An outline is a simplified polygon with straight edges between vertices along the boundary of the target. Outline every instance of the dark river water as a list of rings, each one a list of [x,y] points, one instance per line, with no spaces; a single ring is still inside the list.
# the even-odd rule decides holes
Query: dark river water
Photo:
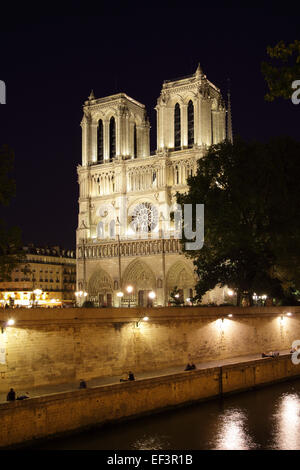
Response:
[[[158,414],[108,426],[84,433],[52,440],[36,445],[30,449],[62,449],[71,450],[76,449],[97,450],[161,450],[220,449],[224,450],[235,449],[300,449],[300,380],[273,385],[262,389],[229,396],[223,399],[201,403]]]

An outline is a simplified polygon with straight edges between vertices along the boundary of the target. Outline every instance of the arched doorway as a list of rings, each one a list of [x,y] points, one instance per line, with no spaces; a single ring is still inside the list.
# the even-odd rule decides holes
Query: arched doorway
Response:
[[[149,266],[143,261],[138,260],[134,260],[129,264],[125,270],[122,280],[122,286],[125,293],[126,291],[126,287],[130,284],[133,288],[132,298],[131,301],[131,305],[133,305],[145,307],[153,305],[153,301],[149,298],[149,294],[151,291],[155,291],[156,281],[155,276],[153,272]]]
[[[177,287],[181,302],[186,302],[186,298],[191,298],[193,294],[193,289],[195,285],[195,277],[191,268],[185,263],[181,261],[176,261],[170,268],[168,272],[166,282],[168,299],[170,298],[170,294],[175,287]]]
[[[102,307],[106,306],[109,307],[113,307],[112,303],[113,297],[112,295],[113,291],[113,283],[111,278],[109,274],[104,270],[100,268],[93,273],[89,280],[88,285],[89,300],[93,301],[95,305]]]

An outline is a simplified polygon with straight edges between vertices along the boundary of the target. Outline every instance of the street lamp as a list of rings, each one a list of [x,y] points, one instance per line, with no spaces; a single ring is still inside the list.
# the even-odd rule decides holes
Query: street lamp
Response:
[[[135,324],[136,328],[139,328],[141,320],[142,321],[149,321],[149,317],[147,316],[143,316],[145,317],[140,317],[140,318]]]
[[[34,290],[33,293],[35,295],[36,305],[38,305],[38,301],[40,297],[41,296],[43,291],[42,290],[37,288],[37,289]]]
[[[75,295],[78,300],[79,298],[81,303],[82,301],[82,299],[86,297],[88,295],[87,292],[83,291],[79,291],[75,292]]]
[[[13,326],[15,324],[15,320],[11,318],[12,319],[8,319],[7,322],[3,323],[1,327],[1,331],[3,335],[4,332],[6,327],[9,326]]]
[[[124,293],[120,291],[121,292],[117,292],[117,296],[119,299],[119,307],[121,307],[121,300],[124,295]]]
[[[128,294],[129,294],[128,303],[128,307],[130,308],[131,293],[133,292],[133,287],[130,285],[128,285],[126,289]]]
[[[153,300],[155,299],[156,295],[154,291],[150,291],[152,292],[149,292],[148,296],[150,300],[150,305],[152,308],[153,304]]]

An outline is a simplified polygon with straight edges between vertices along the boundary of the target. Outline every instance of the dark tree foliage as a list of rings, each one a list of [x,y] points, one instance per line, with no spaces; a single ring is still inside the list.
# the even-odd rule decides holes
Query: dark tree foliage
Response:
[[[180,295],[180,292],[177,286],[175,286],[171,292],[170,295],[170,303],[175,306],[179,306],[183,304],[184,302]]]
[[[7,227],[4,221],[0,218],[0,278],[3,280],[10,280],[10,275],[12,270],[18,263],[24,259],[21,240],[20,230],[16,227]],[[14,152],[6,145],[2,145],[0,148],[0,206],[7,206],[10,200],[15,194],[16,187],[15,186],[15,182],[11,175],[12,173],[14,161]]]
[[[268,61],[262,62],[262,72],[267,83],[269,91],[264,98],[268,101],[272,101],[279,97],[286,99],[291,99],[292,92],[294,91],[291,86],[293,81],[300,80],[300,40],[296,40],[288,45],[281,41],[273,47],[267,47],[267,53],[269,57]]]
[[[300,226],[299,217],[300,195],[299,187],[300,161],[300,144],[287,137],[272,139],[267,143],[254,142],[250,143],[238,139],[232,144],[227,141],[211,147],[205,156],[198,161],[197,175],[188,179],[189,190],[187,194],[177,194],[177,202],[191,204],[203,203],[205,216],[205,234],[204,245],[201,250],[185,253],[193,258],[199,280],[196,289],[198,299],[217,285],[228,286],[237,291],[239,302],[243,294],[247,296],[251,305],[253,292],[259,295],[264,294],[281,299],[289,292],[295,292],[300,285]]]

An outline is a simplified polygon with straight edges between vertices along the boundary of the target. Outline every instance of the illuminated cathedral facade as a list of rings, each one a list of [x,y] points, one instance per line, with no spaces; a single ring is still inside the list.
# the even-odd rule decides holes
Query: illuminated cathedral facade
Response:
[[[124,93],[120,93],[102,98],[95,98],[93,91],[83,106],[82,133],[82,164],[78,166],[78,180],[80,189],[77,237],[77,290],[88,293],[84,297],[99,306],[145,306],[149,305],[162,306],[168,305],[175,290],[181,301],[188,304],[195,293],[194,287],[197,280],[191,260],[182,254],[181,245],[174,224],[169,215],[176,202],[176,192],[187,192],[187,178],[196,172],[197,162],[205,153],[210,145],[218,143],[226,138],[226,109],[219,89],[208,80],[199,65],[195,73],[189,76],[164,82],[157,103],[157,150],[150,153],[150,125],[144,105]],[[205,295],[203,303],[223,303],[225,294],[222,288],[216,288]]]

